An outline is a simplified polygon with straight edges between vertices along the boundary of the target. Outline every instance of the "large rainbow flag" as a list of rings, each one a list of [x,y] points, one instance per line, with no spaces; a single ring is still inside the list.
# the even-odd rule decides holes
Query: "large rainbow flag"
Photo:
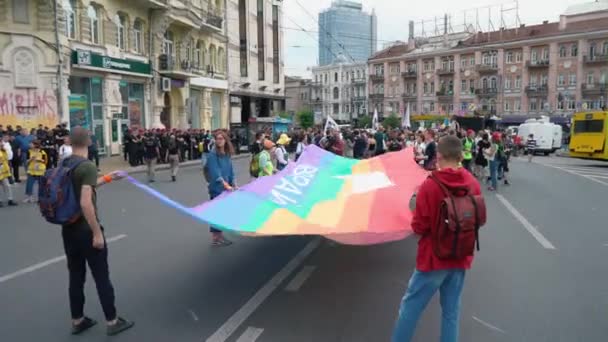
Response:
[[[416,189],[427,176],[426,172],[415,163],[412,148],[364,160],[357,160],[341,157],[312,145],[307,147],[297,162],[291,163],[283,170],[275,175],[257,179],[233,192],[226,192],[212,201],[208,201],[192,208],[185,207],[130,177],[131,182],[171,206],[191,216],[198,221],[210,224],[219,229],[249,235],[322,235],[341,243],[366,245],[398,240],[404,238],[412,233],[410,226],[412,214],[409,207],[410,200]]]

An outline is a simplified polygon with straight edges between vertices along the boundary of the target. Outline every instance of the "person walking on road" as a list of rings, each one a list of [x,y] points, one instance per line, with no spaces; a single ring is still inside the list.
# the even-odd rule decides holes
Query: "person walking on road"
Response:
[[[0,143],[0,187],[2,188],[6,198],[8,206],[17,206],[16,202],[14,201],[12,189],[9,180],[12,174],[11,169],[9,164],[13,157],[12,149],[11,148],[7,141],[8,135],[4,134]],[[4,203],[0,199],[0,207],[4,207]]]
[[[158,138],[154,136],[151,132],[146,132],[142,140],[144,147],[144,157],[145,163],[147,167],[147,175],[149,184],[155,182],[155,167],[154,163],[158,158],[160,154],[160,144]]]
[[[26,193],[26,197],[23,203],[31,203],[35,202],[34,195],[34,186],[37,182],[40,187],[40,178],[45,174],[46,170],[47,160],[47,156],[45,152],[41,150],[41,146],[40,141],[36,140],[31,143],[29,150],[29,158],[26,163],[27,177],[25,195]]]
[[[475,132],[469,129],[467,132],[467,136],[463,139],[463,161],[462,163],[464,168],[473,173],[472,165],[474,148],[475,148],[474,140]]]
[[[289,161],[289,155],[286,149],[286,145],[290,144],[291,139],[284,132],[277,141],[277,147],[275,150],[276,163],[276,167],[278,171],[282,170],[288,165]]]
[[[275,144],[269,139],[263,140],[263,150],[259,154],[258,159],[259,157],[259,172],[258,177],[268,176],[273,175],[275,171],[272,160],[272,156],[274,155]]]
[[[497,191],[498,173],[499,159],[498,152],[500,140],[500,134],[494,133],[492,135],[492,140],[490,144],[490,147],[484,150],[484,157],[488,160],[490,172],[490,185],[488,188],[489,191]]]
[[[68,136],[64,138],[64,143],[60,146],[59,151],[59,160],[58,164],[61,165],[62,161],[70,157],[73,153],[71,143],[69,136]]]
[[[414,215],[411,226],[414,232],[420,236],[416,260],[416,267],[409,281],[408,287],[401,303],[398,317],[392,338],[392,342],[409,342],[413,337],[418,320],[430,300],[436,292],[440,291],[442,312],[441,335],[440,342],[457,342],[459,334],[459,320],[461,297],[466,270],[470,269],[473,259],[473,255],[460,258],[446,258],[437,256],[435,250],[437,235],[436,218],[440,217],[442,204],[448,195],[444,190],[467,188],[470,195],[477,196],[481,194],[480,185],[470,172],[458,166],[462,159],[462,141],[455,136],[447,136],[440,139],[438,146],[438,168],[420,187],[417,193]]]
[[[206,160],[205,168],[207,171],[209,181],[208,188],[210,199],[214,199],[225,191],[233,191],[236,187],[236,182],[232,158],[234,154],[234,149],[226,132],[219,130],[214,134],[215,142],[215,147],[209,154]],[[225,238],[222,231],[210,225],[210,231],[212,234],[212,246],[228,246],[233,243]]]
[[[170,164],[172,181],[175,183],[177,174],[179,170],[179,150],[177,141],[175,135],[171,135],[166,149],[168,153],[168,160]]]
[[[526,144],[528,156],[528,162],[531,163],[537,147],[537,143],[535,139],[533,134],[530,134],[528,137]]]
[[[87,130],[81,127],[77,127],[72,130],[71,139],[73,150],[73,158],[81,158],[86,160],[76,167],[70,175],[76,197],[81,205],[82,216],[72,224],[62,226],[62,235],[69,274],[69,294],[72,323],[72,334],[79,334],[96,325],[96,321],[84,315],[84,306],[85,302],[84,287],[86,276],[86,264],[88,264],[96,284],[98,294],[107,324],[107,335],[115,335],[132,327],[134,323],[118,316],[115,306],[115,298],[114,289],[109,277],[108,250],[103,228],[98,220],[96,188],[122,178],[122,174],[116,172],[97,178],[97,170],[95,164],[88,160],[88,147],[91,141]]]

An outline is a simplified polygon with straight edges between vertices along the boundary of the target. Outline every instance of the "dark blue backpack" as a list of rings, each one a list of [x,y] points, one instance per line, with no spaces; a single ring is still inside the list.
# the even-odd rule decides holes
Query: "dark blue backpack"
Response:
[[[71,224],[77,221],[82,215],[81,207],[73,186],[72,173],[82,162],[87,161],[85,158],[73,156],[62,161],[58,167],[46,171],[45,175],[41,177],[39,185],[39,206],[42,216],[49,222],[54,224],[63,225]]]

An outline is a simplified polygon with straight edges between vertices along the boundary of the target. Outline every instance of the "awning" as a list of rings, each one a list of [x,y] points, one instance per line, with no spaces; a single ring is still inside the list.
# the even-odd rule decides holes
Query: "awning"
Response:
[[[269,99],[276,100],[285,100],[287,97],[283,95],[277,95],[264,93],[260,93],[244,91],[240,90],[241,91],[234,91],[230,92],[231,97],[232,96],[241,96],[257,98]]]

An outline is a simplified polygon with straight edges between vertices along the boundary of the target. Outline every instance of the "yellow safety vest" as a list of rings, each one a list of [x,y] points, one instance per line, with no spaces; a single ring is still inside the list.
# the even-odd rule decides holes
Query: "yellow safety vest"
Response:
[[[463,152],[463,159],[466,160],[471,160],[472,158],[473,141],[472,141],[467,138],[465,138],[463,146],[464,147]]]
[[[9,165],[8,157],[8,153],[5,151],[0,150],[0,181],[5,179],[11,177],[11,171]]]
[[[30,161],[28,165],[28,175],[37,176],[43,176],[46,171],[46,164],[47,156],[45,152],[40,150],[36,152],[30,151]]]

